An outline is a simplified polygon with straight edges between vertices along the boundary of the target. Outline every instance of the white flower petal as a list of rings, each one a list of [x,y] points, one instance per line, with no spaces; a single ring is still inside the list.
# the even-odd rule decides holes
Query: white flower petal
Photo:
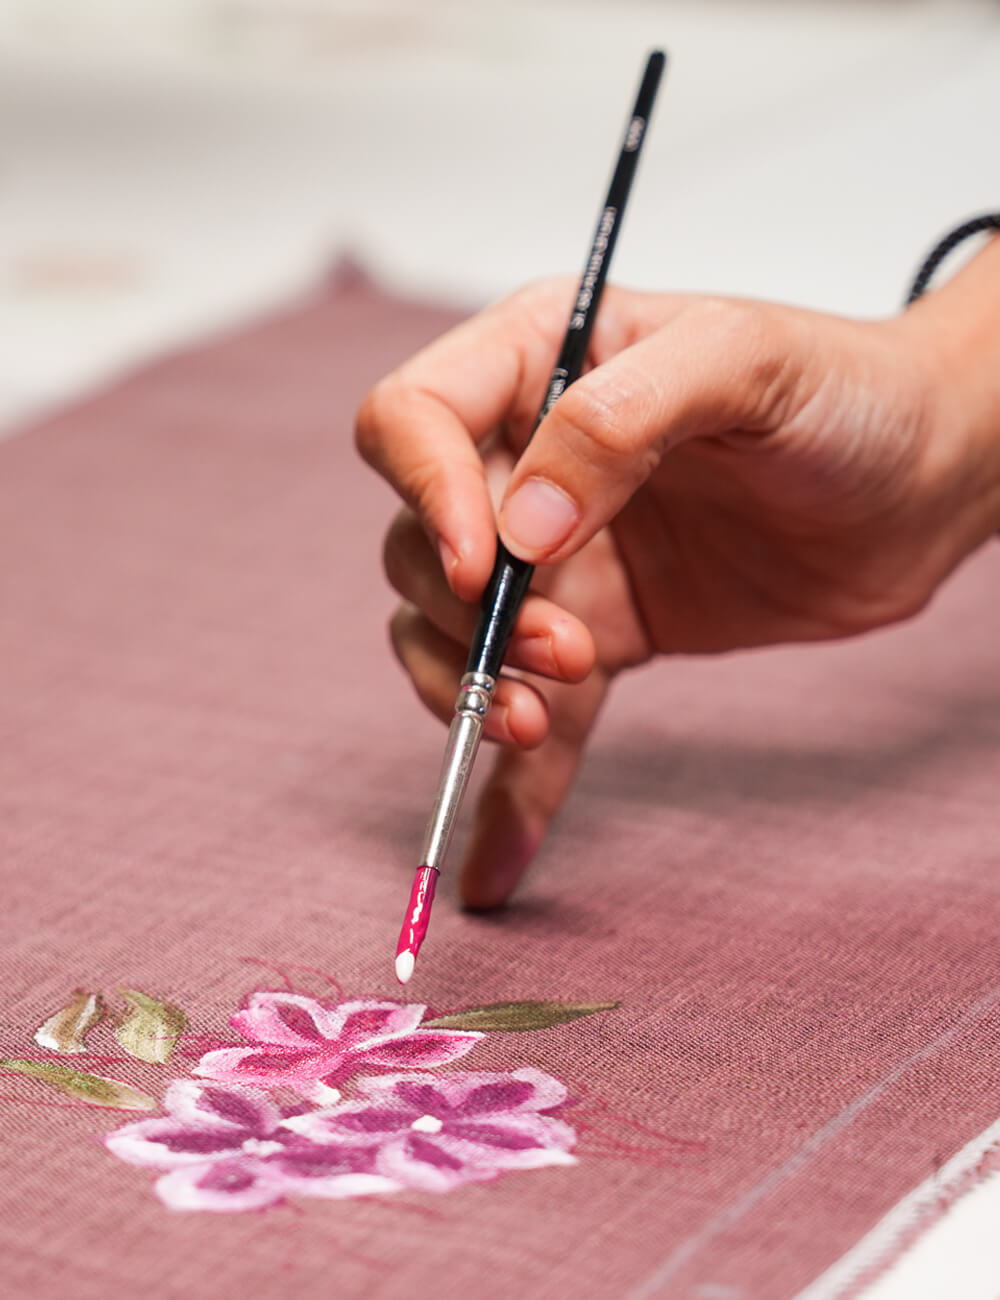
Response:
[[[280,1112],[266,1092],[256,1088],[219,1082],[201,1082],[197,1080],[176,1080],[169,1085],[164,1100],[164,1108],[179,1120],[201,1128],[244,1129],[248,1127],[267,1131],[276,1126],[281,1118]]]
[[[320,1047],[327,1035],[325,1027],[330,1014],[315,998],[284,992],[259,992],[251,995],[245,1008],[232,1017],[231,1022],[245,1037],[256,1043],[263,1043],[303,1050]]]
[[[237,1152],[243,1135],[240,1130],[230,1129],[231,1137],[220,1128],[208,1127],[201,1129],[188,1128],[177,1120],[167,1117],[132,1123],[104,1136],[104,1143],[116,1157],[131,1164],[162,1170],[197,1164]],[[185,1150],[173,1149],[166,1139],[176,1136],[182,1137],[189,1136],[215,1139],[210,1150],[201,1149]]]
[[[253,1161],[216,1162],[177,1169],[156,1181],[156,1191],[163,1203],[172,1209],[185,1211],[238,1212],[261,1209],[279,1203],[285,1195],[282,1186],[266,1177]],[[231,1179],[231,1186],[225,1186],[227,1172]]]

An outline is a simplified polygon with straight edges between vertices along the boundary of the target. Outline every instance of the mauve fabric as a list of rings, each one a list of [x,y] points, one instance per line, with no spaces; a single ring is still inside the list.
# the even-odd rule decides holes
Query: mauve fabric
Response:
[[[410,997],[442,1009],[511,999],[619,1000],[620,1009],[543,1031],[489,1036],[461,1064],[472,1069],[544,1068],[585,1101],[564,1116],[581,1131],[578,1166],[518,1172],[438,1197],[414,1194],[371,1201],[305,1201],[259,1213],[216,1215],[169,1211],[153,1195],[154,1173],[118,1162],[98,1139],[132,1116],[69,1102],[33,1079],[0,1074],[3,1123],[0,1234],[3,1293],[47,1300],[141,1297],[372,1298],[787,1300],[850,1247],[892,1204],[997,1117],[1000,1003],[997,951],[1000,766],[1000,545],[982,549],[911,624],[844,644],[664,662],[623,680],[599,727],[577,789],[514,904],[500,916],[462,916],[446,879]],[[446,312],[393,300],[359,280],[334,285],[276,318],[153,366],[0,446],[0,606],[3,1056],[43,1057],[30,1034],[75,989],[138,988],[184,1007],[195,1035],[225,1036],[229,1017],[253,988],[282,986],[267,963],[330,973],[356,997],[400,997],[390,965],[444,739],[392,662],[383,627],[392,602],[380,574],[379,545],[393,500],[351,449],[351,413],[369,383],[455,319]],[[161,1093],[195,1061],[178,1054],[168,1067],[126,1063],[105,1022],[89,1038],[89,1057],[64,1059]]]

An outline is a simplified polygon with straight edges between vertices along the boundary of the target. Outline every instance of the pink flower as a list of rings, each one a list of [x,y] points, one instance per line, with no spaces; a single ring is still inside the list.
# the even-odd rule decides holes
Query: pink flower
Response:
[[[287,1127],[314,1141],[352,1149],[365,1142],[375,1152],[374,1169],[399,1185],[442,1193],[465,1183],[492,1180],[505,1171],[577,1163],[570,1151],[577,1137],[570,1125],[545,1113],[566,1102],[566,1088],[550,1075],[530,1067],[502,1073],[464,1072],[436,1077],[412,1072],[358,1079],[356,1087],[362,1098],[288,1118]]]
[[[192,1073],[224,1082],[286,1086],[315,1101],[336,1101],[342,1081],[361,1071],[373,1072],[409,1068],[426,1069],[446,1064],[465,1055],[483,1035],[476,1032],[418,1029],[427,1007],[389,1002],[361,1001],[343,1003],[330,1010],[310,997],[285,993],[265,992],[252,995],[246,1008],[232,1017],[232,1025],[258,1046],[219,1049],[206,1053]]]
[[[180,1210],[240,1211],[270,1207],[291,1193],[339,1199],[396,1191],[400,1184],[374,1170],[375,1153],[365,1142],[346,1143],[339,1149],[329,1144],[318,1144],[290,1127],[290,1115],[280,1110],[263,1092],[248,1088],[226,1088],[184,1080],[171,1083],[165,1098],[167,1117],[133,1122],[107,1135],[104,1141],[113,1154],[130,1163],[166,1171],[155,1187],[165,1205]]]

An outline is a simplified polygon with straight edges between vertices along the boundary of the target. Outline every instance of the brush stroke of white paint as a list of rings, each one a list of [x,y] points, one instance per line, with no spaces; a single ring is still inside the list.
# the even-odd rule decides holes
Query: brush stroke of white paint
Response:
[[[859,1294],[857,1300],[934,1300],[961,1295],[962,1300],[996,1300],[1000,1280],[1000,1174],[992,1174],[966,1192],[907,1249],[887,1270]],[[932,1213],[936,1203],[948,1194],[948,1188],[976,1167],[989,1148],[1000,1143],[1000,1121],[996,1122],[962,1149],[936,1173],[906,1196],[846,1255],[797,1296],[795,1300],[837,1300],[847,1292],[854,1281],[890,1255],[923,1213]]]

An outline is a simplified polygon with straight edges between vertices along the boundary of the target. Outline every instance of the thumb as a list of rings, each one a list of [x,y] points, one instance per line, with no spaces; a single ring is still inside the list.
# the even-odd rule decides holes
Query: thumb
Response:
[[[547,687],[551,728],[545,742],[531,750],[504,748],[500,752],[480,797],[460,879],[460,893],[463,904],[473,910],[489,909],[505,903],[537,851],[551,822],[571,789],[587,739],[608,688],[608,678],[597,669],[580,685]]]
[[[665,325],[592,370],[567,389],[540,426],[513,471],[498,517],[499,536],[513,553],[534,563],[558,561],[577,551],[622,509],[670,448],[687,439],[739,430],[765,433],[785,420],[800,389],[810,351],[805,329],[795,316],[764,304],[703,299],[686,306]]]

